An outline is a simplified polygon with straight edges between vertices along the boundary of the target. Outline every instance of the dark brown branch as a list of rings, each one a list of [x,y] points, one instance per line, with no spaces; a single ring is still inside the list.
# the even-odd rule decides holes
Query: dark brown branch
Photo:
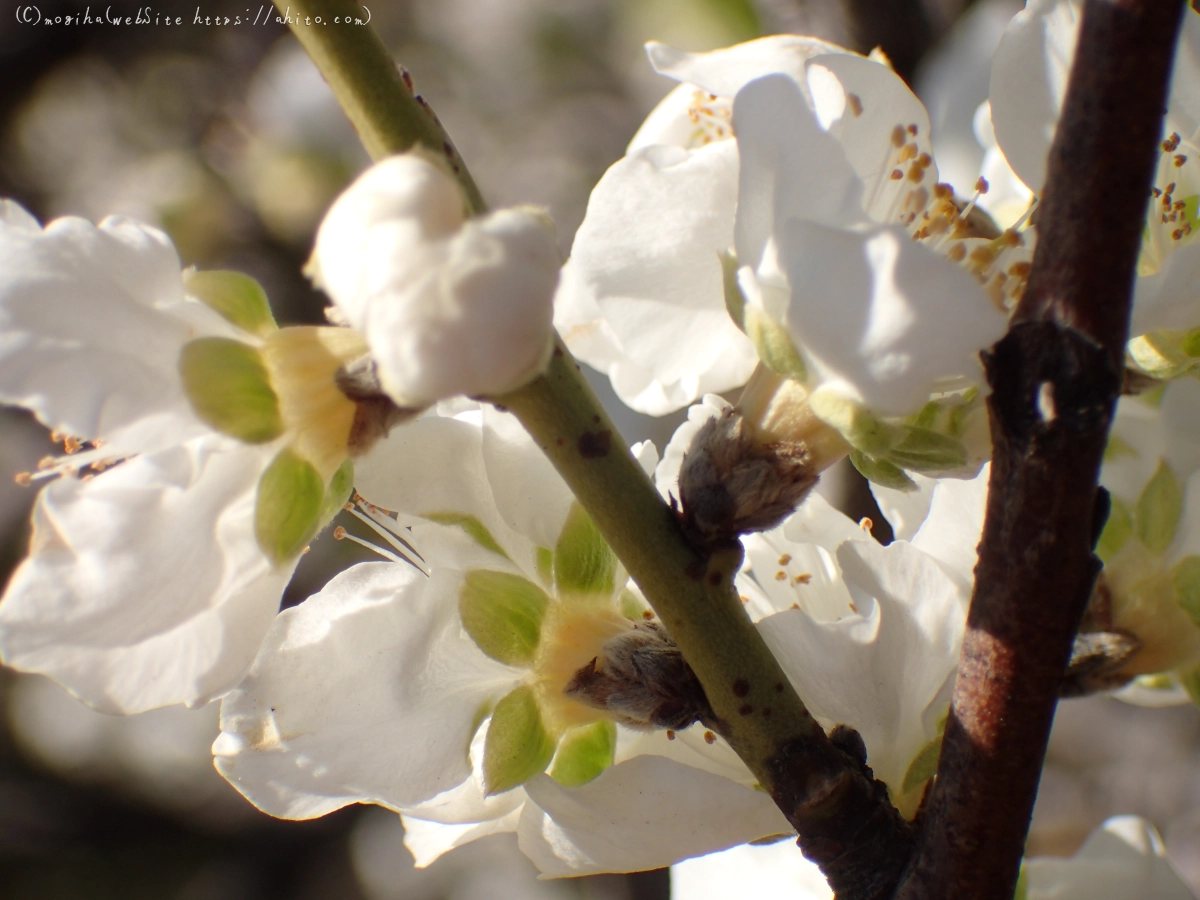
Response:
[[[923,0],[840,0],[854,49],[867,53],[879,46],[889,58],[896,72],[910,85],[918,64],[938,36],[928,10]]]
[[[969,897],[973,900],[1012,900],[1063,669],[1100,564],[1091,553],[1097,522],[1097,476],[1121,377],[1131,293],[1182,3],[1178,0],[1087,0],[1063,113],[1051,153],[1032,274],[1010,332],[986,357],[994,451],[986,518],[957,683],[934,790],[914,860],[897,899]]]

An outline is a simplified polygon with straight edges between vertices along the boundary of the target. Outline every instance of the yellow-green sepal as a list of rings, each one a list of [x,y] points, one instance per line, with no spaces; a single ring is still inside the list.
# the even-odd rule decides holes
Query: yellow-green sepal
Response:
[[[216,430],[251,444],[266,443],[283,434],[284,425],[277,398],[262,356],[256,348],[240,341],[217,337],[206,337],[191,341],[184,346],[180,355],[179,368],[184,390],[197,417]]]
[[[200,271],[192,270],[183,278],[186,292],[211,308],[232,324],[250,334],[260,337],[264,337],[279,329],[270,308],[266,293],[259,283],[249,276],[238,272],[223,270]]]
[[[1176,600],[1195,625],[1200,628],[1200,556],[1190,555],[1180,560],[1170,569],[1170,581]]]
[[[838,431],[851,447],[875,459],[883,459],[900,439],[901,434],[898,428],[879,419],[863,406],[830,390],[816,390],[809,399],[810,406],[816,416],[828,425]]]
[[[477,569],[465,574],[459,596],[459,612],[465,630],[482,652],[491,658],[508,665],[527,666],[532,664],[540,639],[542,622],[549,602],[547,594],[537,585],[518,575],[505,572]]]
[[[495,795],[522,785],[533,776],[545,771],[554,755],[556,742],[545,727],[532,686],[524,685],[515,689],[500,700],[493,711],[484,746],[483,770],[485,791],[488,796]]]
[[[933,475],[965,466],[967,459],[967,449],[960,441],[930,429],[903,425],[900,439],[885,456],[886,461],[903,470]]]
[[[319,519],[319,526],[323,527],[331,521],[336,514],[340,511],[353,492],[354,472],[353,460],[347,458],[333,475],[326,487],[323,505]]]
[[[1095,550],[1097,556],[1105,563],[1109,563],[1126,544],[1134,532],[1133,516],[1126,505],[1113,496],[1110,500],[1110,511]]]
[[[554,581],[561,599],[584,596],[611,595],[616,582],[617,559],[586,510],[577,502],[573,502],[554,550],[553,567]]]
[[[1183,506],[1183,492],[1177,476],[1165,461],[1161,461],[1154,474],[1143,489],[1134,511],[1134,529],[1141,543],[1148,549],[1155,552],[1165,551],[1173,541]]]
[[[807,368],[803,358],[786,329],[756,306],[748,303],[738,281],[738,260],[732,252],[718,253],[722,269],[724,296],[727,311],[734,324],[751,340],[762,363],[770,370],[787,378],[803,381],[807,378]]]
[[[260,478],[256,497],[255,520],[255,534],[260,547],[275,566],[282,565],[301,553],[320,527],[326,492],[324,479],[312,464],[289,447],[279,452]]]
[[[574,787],[589,783],[614,762],[617,735],[615,723],[607,720],[571,729],[566,732],[560,741],[549,775],[566,787]]]
[[[852,450],[848,456],[853,466],[868,480],[881,486],[896,489],[907,493],[917,489],[917,484],[900,469],[885,460],[876,460],[857,450]]]

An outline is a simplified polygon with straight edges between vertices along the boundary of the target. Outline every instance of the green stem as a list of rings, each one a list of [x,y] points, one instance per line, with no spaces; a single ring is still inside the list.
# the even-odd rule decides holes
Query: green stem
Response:
[[[276,0],[276,8],[288,14],[292,31],[321,72],[357,132],[366,150],[375,161],[405,151],[419,144],[447,161],[463,188],[471,211],[478,213],[487,209],[483,197],[445,130],[429,106],[413,92],[401,69],[394,63],[373,28],[365,24],[346,24],[367,19],[363,7],[349,0]]]
[[[703,686],[721,732],[800,835],[801,848],[822,867],[839,897],[868,900],[886,897],[907,860],[912,842],[911,830],[888,801],[885,788],[869,776],[857,736],[835,745],[811,716],[749,618],[732,584],[743,558],[740,544],[718,551],[702,551],[686,539],[673,512],[660,497],[582,375],[579,365],[558,339],[546,371],[522,388],[490,400],[515,414],[561,474],[654,608]],[[375,36],[367,26],[291,26],[322,72],[375,158],[421,143],[435,149],[452,148],[431,110],[417,102]],[[331,21],[356,10],[345,0],[291,0],[292,13]],[[457,170],[475,211],[485,206],[460,159]]]
[[[724,735],[766,789],[771,790],[774,777],[766,766],[784,742],[825,735],[795,693],[782,670],[750,620],[731,583],[742,558],[740,546],[705,556],[686,539],[674,516],[624,442],[581,373],[578,364],[560,342],[545,373],[519,389],[493,400],[514,413],[554,464],[645,595],[700,680],[716,715],[725,723]]]

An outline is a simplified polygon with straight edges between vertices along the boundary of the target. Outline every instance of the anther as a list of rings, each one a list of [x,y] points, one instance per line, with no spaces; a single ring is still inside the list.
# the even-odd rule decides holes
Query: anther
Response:
[[[860,98],[855,93],[849,93],[846,97],[847,104],[851,112],[856,118],[862,115],[863,109],[863,105]]]
[[[905,134],[904,129],[901,125],[896,125],[893,130],[891,136],[891,143],[898,149],[902,147],[905,143]]]
[[[980,176],[975,183],[975,189],[980,195],[985,194],[989,191],[990,186],[987,180],[982,176]]]

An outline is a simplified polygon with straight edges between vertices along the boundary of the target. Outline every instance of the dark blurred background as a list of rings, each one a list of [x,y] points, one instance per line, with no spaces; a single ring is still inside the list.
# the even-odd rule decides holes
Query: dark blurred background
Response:
[[[367,159],[321,79],[282,24],[250,24],[260,5],[213,0],[143,3],[42,0],[35,25],[23,4],[0,0],[0,195],[15,198],[43,221],[69,213],[95,219],[121,212],[169,231],[186,265],[243,270],[264,284],[280,322],[320,321],[324,303],[299,274],[321,214]],[[255,811],[214,772],[208,750],[217,730],[217,708],[165,710],[125,719],[94,714],[47,680],[0,669],[0,896],[9,900],[145,898],[248,900],[415,900],[492,898],[649,900],[669,895],[666,872],[539,883],[510,835],[484,839],[415,871],[397,815],[356,806],[312,823],[279,822]],[[943,177],[972,184],[983,153],[971,134],[971,118],[987,92],[987,58],[1015,4],[1009,0],[810,0],[400,0],[371,5],[373,24],[434,106],[493,206],[530,202],[550,208],[566,253],[592,187],[671,83],[651,72],[640,47],[651,38],[691,50],[711,49],[779,30],[815,34],[866,51],[879,44],[930,105]],[[1193,709],[1139,710],[1104,699],[1067,704],[1060,717],[1031,844],[1032,852],[1071,853],[1093,826],[1111,812],[1143,812],[1163,828],[1176,859],[1200,883],[1200,770],[1196,751],[1200,721]],[[25,552],[28,512],[35,491],[10,480],[54,450],[45,431],[25,412],[0,407],[0,585]],[[284,602],[297,603],[368,550],[322,537],[302,563]],[[596,376],[626,438],[664,445],[683,415],[653,421],[622,408]],[[859,479],[841,470],[823,488],[852,516],[873,515],[882,540],[890,535]],[[136,15],[140,8],[149,25],[44,24],[56,17]],[[242,17],[243,24],[195,25],[200,17]],[[152,24],[167,13],[185,17],[181,27]],[[955,45],[942,44],[954,25]]]

